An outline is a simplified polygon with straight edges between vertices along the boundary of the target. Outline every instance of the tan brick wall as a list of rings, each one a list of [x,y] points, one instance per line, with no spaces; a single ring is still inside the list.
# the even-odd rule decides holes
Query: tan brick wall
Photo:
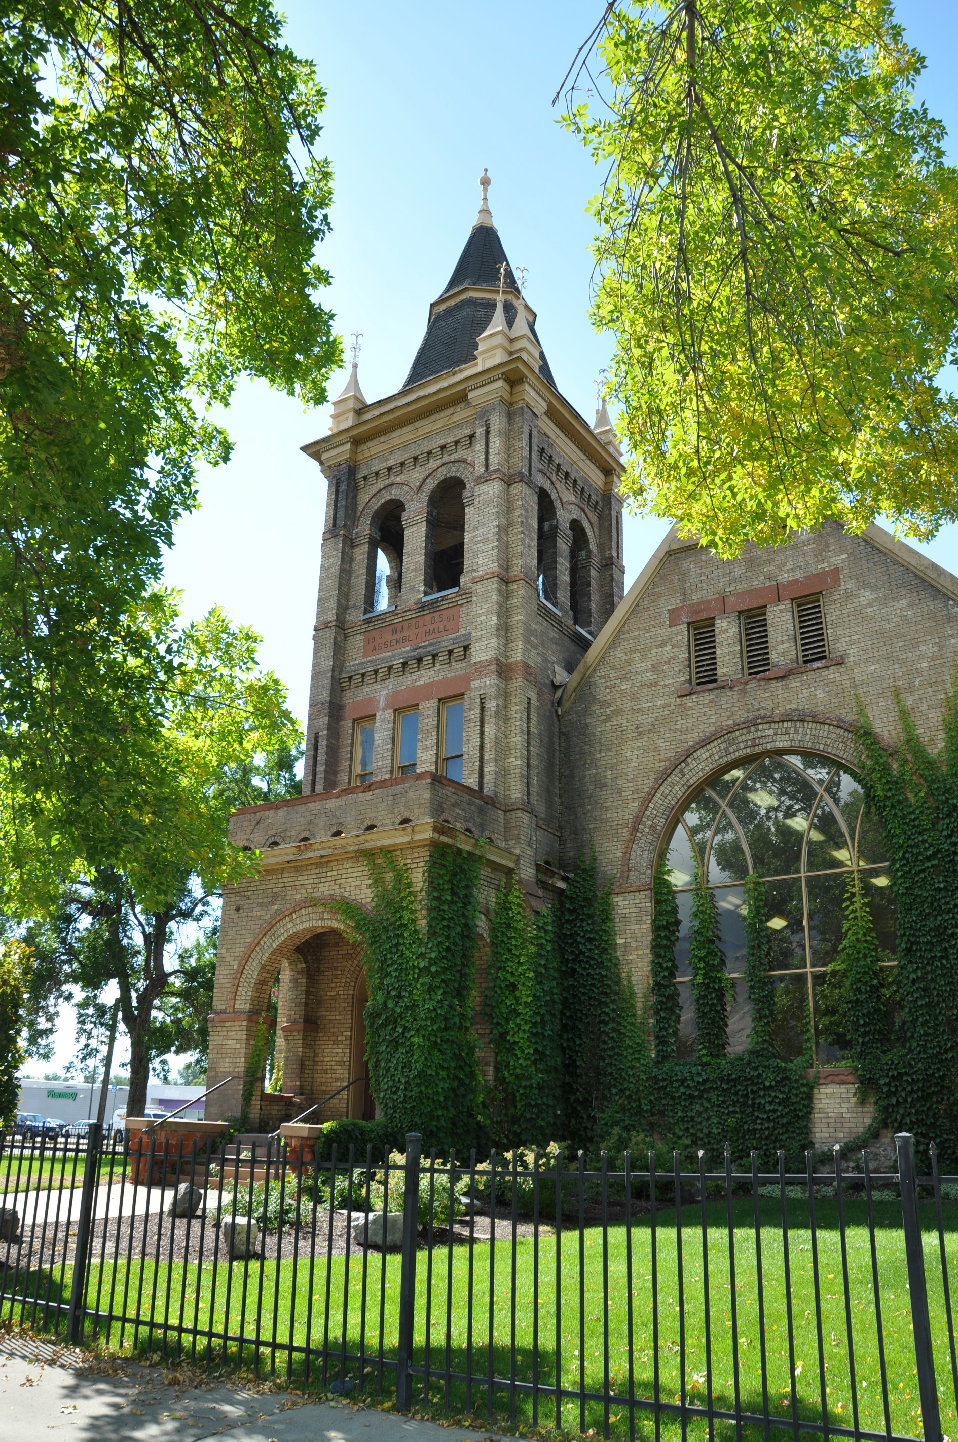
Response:
[[[911,708],[922,734],[933,741],[938,736],[943,692],[958,656],[958,604],[951,595],[869,538],[849,535],[833,524],[777,549],[747,548],[740,557],[728,562],[680,541],[665,547],[633,605],[625,598],[612,639],[601,638],[563,703],[560,727],[560,765],[563,778],[562,856],[565,867],[594,845],[602,875],[614,884],[623,958],[641,986],[647,976],[650,879],[657,851],[691,791],[739,760],[762,750],[817,751],[854,765],[853,725],[860,696],[883,736],[895,735],[895,687]],[[837,568],[840,583],[824,595],[830,660],[822,665],[798,669],[791,599],[768,606],[772,665],[790,674],[742,679],[738,613],[716,615],[720,686],[688,694],[689,672],[687,626],[669,623],[674,609]],[[915,567],[934,570],[919,556]]]
[[[874,1114],[873,1102],[860,1103],[856,1098],[856,1085],[850,1082],[817,1085],[814,1090],[811,1127],[814,1146],[824,1147],[848,1141],[861,1134],[872,1122]]]
[[[475,845],[472,838],[450,824],[418,823],[311,844],[273,846],[265,851],[259,872],[224,893],[210,1038],[209,1085],[234,1075],[237,1079],[217,1093],[217,1111],[224,1116],[239,1113],[242,1085],[256,1031],[278,973],[280,977],[277,1053],[283,1064],[283,1091],[307,1099],[298,1105],[257,1094],[253,1109],[264,1125],[276,1123],[352,1080],[362,1047],[354,1033],[356,988],[362,974],[359,951],[344,937],[336,903],[346,897],[367,906],[371,899],[366,854],[385,846],[401,855],[418,886],[431,846],[439,844]],[[480,891],[480,933],[485,939],[497,891],[514,866],[514,857],[500,847],[486,843]],[[324,805],[317,797],[301,805],[277,807],[281,817],[293,812],[300,818]],[[323,1111],[324,1118],[349,1114],[351,1097],[345,1094]],[[290,830],[295,834],[302,822],[299,818]]]

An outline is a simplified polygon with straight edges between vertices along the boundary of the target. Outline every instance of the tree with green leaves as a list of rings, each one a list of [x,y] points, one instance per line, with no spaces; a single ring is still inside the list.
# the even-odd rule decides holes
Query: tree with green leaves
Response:
[[[215,922],[214,899],[222,886],[252,872],[259,859],[229,844],[228,817],[237,806],[265,799],[259,773],[271,787],[298,742],[299,726],[285,705],[285,692],[277,677],[257,665],[258,638],[248,627],[233,628],[219,609],[177,633],[173,600],[169,597],[162,646],[175,657],[176,684],[168,690],[161,734],[151,751],[151,781],[130,799],[138,805],[136,838],[116,847],[112,864],[75,872],[64,878],[55,911],[45,932],[47,957],[59,974],[61,992],[79,996],[80,1033],[88,1039],[81,1060],[93,1060],[111,1002],[105,998],[116,988],[120,1001],[120,1018],[130,1044],[130,1111],[135,1114],[145,1103],[150,1066],[168,1050],[202,1051],[216,954],[209,928]]]
[[[606,172],[595,206],[599,273],[593,319],[617,338],[610,390],[621,402],[630,455],[624,489],[638,507],[672,519],[723,555],[736,554],[747,540],[771,546],[833,518],[854,531],[887,514],[904,534],[926,539],[958,514],[958,403],[939,383],[941,368],[954,358],[958,319],[958,171],[944,162],[944,130],[914,95],[924,60],[907,42],[888,0],[683,0],[663,6],[631,0],[611,0],[573,67],[567,120]],[[584,75],[600,97],[578,104],[577,88]],[[597,41],[599,66],[588,58]]]
[[[19,0],[5,10],[0,43],[0,810],[7,908],[23,916],[50,902],[57,878],[79,861],[87,871],[111,866],[137,842],[150,764],[162,741],[169,700],[184,683],[154,624],[152,596],[176,517],[196,504],[195,465],[227,460],[230,440],[204,408],[228,403],[240,376],[258,377],[314,406],[325,400],[325,380],[341,355],[329,315],[316,298],[329,279],[315,257],[328,226],[330,166],[314,153],[324,98],[311,65],[283,44],[281,19],[268,0],[232,0],[212,5],[193,0]]]
[[[11,1128],[16,1119],[19,1097],[19,1071],[26,1055],[22,1045],[23,1013],[32,958],[29,949],[17,938],[9,937],[0,942],[0,1133]]]

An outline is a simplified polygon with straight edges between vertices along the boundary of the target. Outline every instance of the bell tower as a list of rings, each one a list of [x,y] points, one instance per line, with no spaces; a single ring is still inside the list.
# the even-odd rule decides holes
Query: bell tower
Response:
[[[303,796],[239,810],[231,819],[231,841],[262,856],[257,871],[224,894],[210,1036],[210,1084],[222,1082],[223,1114],[238,1113],[275,1006],[275,1069],[284,1090],[254,1088],[253,1118],[266,1129],[322,1104],[321,1117],[368,1115],[374,1101],[363,1078],[366,986],[361,953],[343,929],[338,899],[369,900],[368,854],[385,850],[401,857],[418,881],[434,846],[484,847],[480,900],[484,932],[502,880],[516,870],[533,905],[553,893],[559,878],[561,800],[557,698],[622,595],[619,447],[603,406],[591,427],[560,393],[537,334],[536,320],[493,223],[484,171],[481,206],[448,283],[430,306],[425,332],[402,387],[384,399],[367,403],[358,380],[358,336],[347,385],[333,405],[330,432],[305,447],[328,481],[314,641]]]
[[[400,391],[369,404],[360,390],[355,353],[348,384],[334,405],[330,434],[303,449],[320,464],[328,483],[307,740],[305,791],[317,795],[385,784],[425,773],[463,785],[483,804],[483,833],[516,853],[528,888],[536,889],[536,867],[550,868],[558,854],[557,693],[622,595],[619,449],[604,404],[591,427],[561,394],[538,338],[535,314],[507,258],[490,210],[486,170],[479,212],[447,284],[430,306],[425,333]]]

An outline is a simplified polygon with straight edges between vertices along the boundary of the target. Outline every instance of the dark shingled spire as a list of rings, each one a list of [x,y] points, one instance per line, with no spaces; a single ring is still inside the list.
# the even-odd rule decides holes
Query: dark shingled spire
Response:
[[[519,286],[512,270],[496,229],[488,224],[476,224],[471,232],[449,281],[441,294],[440,299],[463,287],[487,287],[498,291],[501,263],[506,263],[505,289],[519,293]]]
[[[511,329],[517,314],[515,302],[520,289],[492,220],[486,197],[489,180],[484,176],[483,205],[451,276],[437,300],[443,300],[461,290],[480,289],[488,291],[488,297],[467,296],[433,313],[402,390],[435,376],[473,361],[476,355],[476,341],[489,325],[494,314],[500,285],[500,267],[505,261],[504,306],[507,323]],[[543,351],[538,372],[547,383],[558,390]],[[537,343],[536,329],[530,327]]]

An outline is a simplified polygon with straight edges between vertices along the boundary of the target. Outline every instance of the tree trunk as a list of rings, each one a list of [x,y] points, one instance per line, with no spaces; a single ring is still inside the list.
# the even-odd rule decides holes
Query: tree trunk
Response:
[[[161,913],[151,916],[151,927],[143,929],[145,982],[137,994],[135,1008],[129,1016],[124,1007],[124,1020],[130,1040],[130,1083],[127,1107],[127,1115],[141,1115],[146,1105],[150,1063],[149,1035],[154,1007],[168,980],[164,967],[164,957],[169,921],[169,913]]]
[[[147,1044],[147,1031],[150,1020],[138,1016],[132,1031],[128,1027],[130,1044],[130,1078],[128,1099],[126,1108],[128,1116],[142,1116],[146,1106],[150,1059]]]

